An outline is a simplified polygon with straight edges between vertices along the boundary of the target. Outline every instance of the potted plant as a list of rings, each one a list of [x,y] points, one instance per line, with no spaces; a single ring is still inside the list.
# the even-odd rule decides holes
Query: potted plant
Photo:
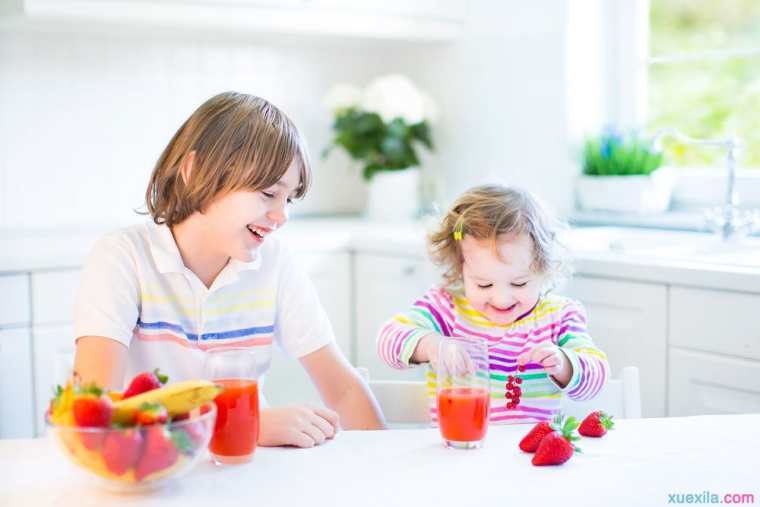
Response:
[[[662,167],[664,159],[662,152],[655,148],[649,139],[642,137],[635,131],[624,134],[614,128],[607,128],[601,135],[588,138],[584,144],[582,160],[582,174],[578,179],[576,188],[579,207],[585,210],[599,210],[638,213],[653,213],[665,211],[669,208],[671,196],[675,182],[675,175],[671,169]]]
[[[367,214],[370,218],[380,220],[400,220],[413,218],[419,209],[419,172],[420,161],[417,150],[420,144],[432,152],[431,124],[436,114],[435,106],[425,94],[419,91],[409,78],[401,75],[389,75],[375,78],[364,90],[349,84],[337,84],[325,98],[325,103],[334,116],[332,141],[324,151],[325,157],[333,147],[343,148],[353,160],[360,162],[363,177],[369,184]]]

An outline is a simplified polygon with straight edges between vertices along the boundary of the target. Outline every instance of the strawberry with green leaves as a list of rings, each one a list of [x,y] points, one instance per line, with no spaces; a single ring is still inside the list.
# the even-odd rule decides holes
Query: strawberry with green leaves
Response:
[[[561,415],[558,414],[552,421],[542,421],[536,424],[520,442],[519,447],[522,451],[532,453],[536,451],[543,437],[555,430],[552,424],[559,424],[561,420]]]
[[[557,465],[563,464],[572,457],[573,453],[581,451],[572,443],[580,438],[573,434],[579,425],[576,418],[570,416],[558,425],[561,429],[556,429],[543,437],[532,459],[532,464],[536,466]]]
[[[135,424],[147,426],[147,425],[160,424],[165,424],[168,420],[168,412],[165,406],[158,403],[144,403],[139,408],[135,414],[134,421]]]
[[[123,394],[122,399],[126,399],[139,394],[159,388],[168,381],[168,376],[160,374],[159,369],[156,369],[151,372],[143,372],[134,377]]]
[[[135,468],[135,480],[140,481],[154,473],[172,466],[178,459],[179,453],[173,440],[172,435],[163,425],[155,425],[144,428],[144,443],[142,455],[139,459]]]
[[[105,428],[110,426],[111,422],[112,408],[112,404],[109,398],[102,395],[102,391],[94,386],[88,386],[80,389],[74,396],[72,407],[73,418],[76,425],[83,428]],[[81,439],[86,448],[93,450],[99,448],[102,442],[104,434],[99,431],[91,431],[84,430],[79,433]]]
[[[614,423],[611,416],[602,411],[594,411],[585,417],[578,430],[581,435],[588,437],[601,437],[606,434],[608,430],[614,428]]]

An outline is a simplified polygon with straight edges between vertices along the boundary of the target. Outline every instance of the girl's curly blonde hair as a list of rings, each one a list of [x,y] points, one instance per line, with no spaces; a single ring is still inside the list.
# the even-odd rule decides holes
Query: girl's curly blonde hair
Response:
[[[480,240],[491,240],[494,250],[498,256],[497,241],[501,235],[511,236],[525,234],[530,238],[533,246],[533,262],[530,268],[537,274],[546,275],[546,291],[554,288],[570,275],[570,268],[565,258],[565,249],[557,239],[557,232],[564,226],[549,214],[543,205],[529,192],[517,188],[498,185],[484,185],[471,188],[458,198],[444,217],[438,230],[429,236],[429,249],[432,260],[445,269],[444,280],[448,286],[460,283],[462,279],[462,269],[463,259],[461,241],[466,234]]]

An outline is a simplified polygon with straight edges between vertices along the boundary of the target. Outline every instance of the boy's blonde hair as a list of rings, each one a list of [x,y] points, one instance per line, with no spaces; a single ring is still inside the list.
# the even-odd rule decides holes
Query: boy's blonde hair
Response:
[[[570,270],[564,258],[564,250],[556,237],[560,225],[531,193],[517,188],[494,185],[484,185],[471,188],[458,198],[443,219],[439,229],[429,237],[430,254],[434,262],[445,269],[444,279],[447,286],[462,282],[462,267],[463,259],[461,241],[466,234],[478,240],[491,240],[494,250],[498,256],[497,241],[499,236],[526,234],[531,240],[533,248],[533,262],[530,268],[536,273],[548,276],[545,291],[553,288],[564,278],[569,275]]]
[[[155,223],[171,226],[180,223],[196,211],[204,211],[211,202],[220,195],[243,189],[258,190],[277,184],[294,160],[298,165],[301,180],[295,197],[301,198],[310,187],[311,173],[310,164],[303,140],[293,122],[276,107],[264,99],[243,93],[225,92],[212,97],[200,106],[177,131],[161,155],[153,171],[146,193],[147,208]],[[186,184],[179,169],[187,156],[194,151],[195,155],[192,170]]]

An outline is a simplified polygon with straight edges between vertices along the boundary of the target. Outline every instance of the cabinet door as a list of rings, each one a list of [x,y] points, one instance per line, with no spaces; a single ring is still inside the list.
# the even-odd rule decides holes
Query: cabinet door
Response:
[[[749,360],[682,349],[677,347],[670,347],[669,356],[669,393],[668,414],[672,416],[686,416],[708,414],[760,413],[760,361]]]
[[[72,322],[74,318],[74,303],[80,277],[81,270],[63,270],[59,271],[40,272],[32,274],[33,321],[35,325],[40,324],[63,323]]]
[[[0,438],[30,438],[34,436],[34,399],[32,389],[31,336],[29,328],[0,330]]]
[[[393,369],[380,359],[376,350],[376,339],[382,324],[399,312],[406,311],[416,299],[423,295],[434,282],[434,274],[427,261],[417,257],[406,257],[358,253],[356,257],[355,281],[356,293],[357,338],[357,366],[367,367],[371,380],[421,380],[424,376],[424,368],[420,367],[404,370]]]
[[[0,275],[0,294],[2,294],[2,303],[0,303],[0,329],[4,327],[24,325],[28,326],[30,321],[30,303],[29,280],[28,274],[17,274],[13,275]]]
[[[351,318],[351,258],[348,252],[329,253],[295,252],[295,256],[304,267],[313,283],[334,330],[337,344],[349,360],[352,354]],[[274,347],[271,365],[264,382],[263,390],[266,400],[273,406],[296,403],[321,403],[317,390],[298,359],[288,357],[278,347]]]
[[[42,435],[45,429],[44,414],[56,385],[65,383],[73,369],[75,346],[73,324],[69,323],[60,325],[46,326],[36,326],[32,328],[34,369],[36,435]]]
[[[617,378],[621,369],[627,366],[639,367],[641,383],[642,415],[646,417],[661,417],[665,415],[666,406],[667,286],[577,276],[569,284],[563,293],[580,301],[586,308],[589,331],[594,341],[608,356],[613,377]]]
[[[672,287],[670,293],[670,345],[675,345],[679,347],[742,357],[749,359],[760,360],[760,321],[752,317],[760,306],[760,295],[729,291],[676,287]]]

